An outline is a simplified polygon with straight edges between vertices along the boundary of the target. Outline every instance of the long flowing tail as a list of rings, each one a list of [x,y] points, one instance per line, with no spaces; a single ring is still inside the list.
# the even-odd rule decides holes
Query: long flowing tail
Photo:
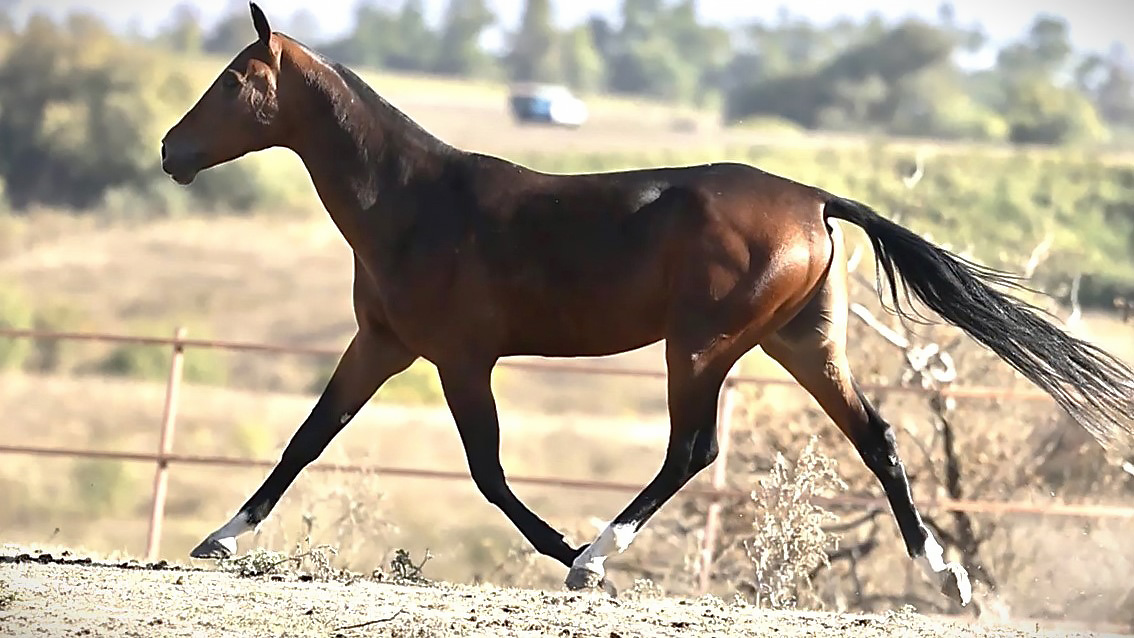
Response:
[[[871,240],[880,274],[886,276],[895,311],[905,318],[914,318],[909,310],[910,294],[949,323],[956,326],[991,350],[1056,400],[1067,413],[1079,422],[1104,448],[1125,456],[1134,451],[1134,369],[1095,345],[1071,336],[1042,317],[1044,310],[994,289],[993,284],[1024,290],[1017,276],[973,263],[926,240],[906,228],[884,218],[864,204],[832,195],[825,205],[825,215],[861,226]],[[898,281],[903,284],[906,309],[900,304]]]

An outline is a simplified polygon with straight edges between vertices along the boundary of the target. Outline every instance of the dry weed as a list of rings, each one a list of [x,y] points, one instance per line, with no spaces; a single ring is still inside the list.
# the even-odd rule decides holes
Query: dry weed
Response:
[[[231,558],[220,559],[217,566],[223,571],[242,577],[257,577],[277,573],[283,565],[290,562],[293,558],[282,552],[273,551],[256,547],[241,555]]]
[[[751,521],[751,536],[741,542],[748,561],[733,578],[734,586],[755,605],[769,608],[822,607],[822,601],[813,593],[812,575],[816,570],[829,565],[827,552],[837,546],[838,536],[824,529],[824,523],[837,521],[838,517],[814,502],[815,497],[824,497],[846,489],[846,485],[836,472],[835,462],[817,451],[813,436],[794,464],[778,453],[771,472],[751,494],[751,512],[744,517]]]
[[[279,509],[288,513],[299,512],[298,518],[281,513],[265,522],[255,536],[254,546],[279,550],[288,546],[296,547],[302,544],[336,548],[328,559],[327,568],[347,569],[369,573],[386,552],[383,540],[396,528],[386,515],[380,478],[376,472],[333,472],[309,473],[296,484],[281,503]]]
[[[335,568],[332,564],[331,557],[338,554],[338,549],[329,545],[311,546],[309,539],[305,539],[303,543],[297,543],[292,554],[269,550],[262,548],[254,548],[241,556],[219,560],[218,565],[221,570],[243,577],[257,577],[288,572],[296,575],[302,580],[314,580],[326,582],[337,580],[351,580],[355,577],[348,571]],[[282,568],[289,565],[288,571]]]
[[[372,577],[377,580],[402,585],[410,584],[423,585],[432,583],[423,575],[423,567],[433,556],[427,549],[425,555],[420,562],[415,564],[408,551],[398,548],[391,559],[386,570],[376,570],[372,573]]]

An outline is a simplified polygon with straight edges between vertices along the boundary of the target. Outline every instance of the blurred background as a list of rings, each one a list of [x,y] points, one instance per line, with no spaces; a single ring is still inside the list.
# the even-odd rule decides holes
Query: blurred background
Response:
[[[1034,297],[1075,333],[1134,361],[1134,35],[1134,5],[1093,1],[919,3],[912,0],[812,2],[804,8],[720,0],[389,0],[261,0],[273,26],[352,68],[393,104],[447,142],[549,171],[576,172],[737,160],[864,201],[943,245],[992,265],[1027,273],[1047,297]],[[186,189],[162,176],[157,155],[161,137],[254,35],[246,3],[215,0],[173,3],[0,0],[0,328],[168,337],[181,325],[189,336],[339,351],[353,334],[350,252],[323,210],[298,159],[286,151],[267,151],[209,171]],[[928,388],[928,396],[877,389],[873,395],[895,425],[919,497],[1133,505],[1133,479],[1048,403],[992,396],[945,401],[935,366],[953,367],[957,384],[1028,389],[1012,371],[948,328],[900,327],[876,304],[869,248],[856,256],[852,362],[865,384]],[[446,481],[369,473],[309,472],[302,476],[258,535],[242,543],[285,549],[304,537],[335,543],[343,565],[366,571],[388,559],[394,547],[435,554],[426,573],[450,580],[557,586],[563,571],[548,559],[531,557],[516,530],[464,480]],[[155,453],[172,356],[169,346],[43,338],[0,338],[0,445]],[[966,561],[988,600],[1004,615],[1131,622],[1133,553],[1121,518],[955,512],[926,507],[950,553]],[[645,484],[660,463],[667,434],[664,382],[654,379],[501,368],[496,376],[508,474]],[[321,390],[337,355],[187,349],[172,448],[174,453],[274,460]],[[117,459],[6,455],[0,467],[0,540],[140,555],[146,548],[154,465]],[[840,510],[842,542],[817,545],[831,565],[815,565],[805,583],[790,582],[792,604],[870,610],[910,601],[927,610],[953,611],[909,566],[887,509]],[[323,461],[465,472],[464,458],[431,365],[421,362],[389,383],[324,455]],[[835,491],[876,498],[881,492],[849,445],[797,387],[747,385],[735,407],[727,485],[746,492],[772,473],[777,451],[794,464],[812,435],[847,484]],[[173,464],[159,556],[178,561],[256,489],[266,470]],[[646,576],[675,594],[698,591],[705,500],[682,495],[617,564],[625,581]],[[551,523],[584,542],[633,495],[625,490],[574,490],[525,483],[515,491]],[[753,538],[760,503],[742,497],[728,503],[708,588],[722,595],[758,590],[744,542]],[[614,357],[561,364],[663,370],[660,346]],[[738,366],[747,375],[783,381],[784,373],[755,351]],[[791,484],[809,494],[806,475]]]

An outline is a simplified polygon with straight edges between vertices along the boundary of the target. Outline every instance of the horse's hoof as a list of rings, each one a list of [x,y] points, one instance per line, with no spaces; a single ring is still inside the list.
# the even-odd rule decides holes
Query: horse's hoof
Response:
[[[946,596],[963,607],[967,606],[971,602],[972,592],[971,582],[965,569],[956,563],[949,563],[942,575],[943,577],[941,592]]]
[[[572,567],[569,571],[564,581],[566,586],[569,590],[576,591],[586,589],[594,589],[600,586],[603,581],[603,574],[598,573],[584,568]]]
[[[189,553],[192,558],[207,559],[223,559],[231,557],[236,552],[235,539],[216,539],[208,538],[202,542]]]

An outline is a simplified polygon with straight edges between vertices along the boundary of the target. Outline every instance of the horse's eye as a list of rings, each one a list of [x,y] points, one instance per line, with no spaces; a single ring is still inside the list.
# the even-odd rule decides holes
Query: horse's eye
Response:
[[[222,87],[229,90],[237,89],[240,85],[240,81],[234,72],[228,72],[223,75],[222,80]]]

